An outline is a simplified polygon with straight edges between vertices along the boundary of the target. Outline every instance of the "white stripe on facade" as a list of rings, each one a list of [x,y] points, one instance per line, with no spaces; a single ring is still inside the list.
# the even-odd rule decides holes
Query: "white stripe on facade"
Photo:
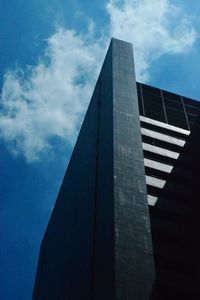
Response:
[[[147,168],[148,167],[158,170],[168,173],[172,173],[171,172],[173,168],[173,166],[166,164],[155,161],[150,159],[144,158],[144,164]]]
[[[141,128],[141,131],[142,135],[148,136],[162,141],[168,142],[168,143],[177,145],[183,147],[185,143],[185,141],[174,137],[172,137],[168,135],[164,134],[151,130],[145,128]]]
[[[172,151],[168,150],[164,148],[159,147],[145,143],[142,143],[143,149],[144,150],[149,151],[153,153],[159,154],[170,158],[176,159],[178,158],[180,153],[179,153]]]
[[[166,183],[166,181],[161,179],[156,178],[151,176],[146,175],[145,178],[146,176],[146,184],[154,187],[162,189]]]
[[[156,203],[158,199],[159,198],[151,195],[147,195],[148,203],[150,206],[155,206]]]
[[[190,133],[190,131],[184,129],[162,122],[149,118],[142,116],[140,116],[140,120],[147,123],[158,126],[164,128],[174,131],[179,133],[184,134],[188,136]]]

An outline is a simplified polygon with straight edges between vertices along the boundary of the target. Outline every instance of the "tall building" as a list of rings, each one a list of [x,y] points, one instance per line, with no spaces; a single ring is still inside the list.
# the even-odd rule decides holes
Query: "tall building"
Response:
[[[199,299],[200,294],[199,281],[199,211],[199,152],[200,148],[199,141],[200,128],[198,115],[200,110],[200,103],[196,101],[136,82],[131,44],[118,40],[112,39],[75,147],[44,237],[41,248],[33,296],[33,300],[130,300]]]

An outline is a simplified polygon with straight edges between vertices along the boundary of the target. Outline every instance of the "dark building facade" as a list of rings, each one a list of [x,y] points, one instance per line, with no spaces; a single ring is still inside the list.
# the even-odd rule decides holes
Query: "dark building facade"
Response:
[[[199,136],[200,132],[199,119],[200,103],[196,101],[136,82],[131,44],[118,40],[112,39],[78,138],[51,217],[41,247],[39,261],[33,296],[33,300],[70,300],[74,299],[87,300],[115,300],[198,299],[200,295],[198,284],[199,276],[199,245],[198,241],[199,227],[199,198],[198,194],[199,173]]]
[[[155,280],[153,289],[151,299],[198,299],[200,296],[200,291],[198,283],[200,279],[199,268],[199,246],[198,233],[200,226],[198,214],[199,212],[199,194],[198,190],[199,180],[199,161],[200,145],[199,141],[200,131],[199,122],[200,102],[196,101],[171,93],[138,83],[137,82],[139,104],[142,140],[147,190],[153,247],[155,270]]]

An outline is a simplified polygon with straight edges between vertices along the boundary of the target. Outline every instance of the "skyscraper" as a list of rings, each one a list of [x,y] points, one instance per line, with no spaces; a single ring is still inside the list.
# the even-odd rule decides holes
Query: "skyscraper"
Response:
[[[200,131],[198,123],[199,102],[189,99],[136,82],[131,44],[118,40],[112,39],[75,147],[42,243],[33,297],[34,300],[79,299],[83,300],[114,299],[122,300],[175,299],[198,299],[199,294],[198,281],[199,270],[198,219],[199,204],[198,199],[198,136]]]

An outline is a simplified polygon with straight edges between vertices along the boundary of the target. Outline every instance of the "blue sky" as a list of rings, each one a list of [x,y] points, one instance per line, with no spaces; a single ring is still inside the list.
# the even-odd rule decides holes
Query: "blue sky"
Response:
[[[199,81],[200,75],[200,23],[198,16],[200,9],[200,1],[135,0],[107,1],[52,0],[8,1],[0,0],[0,85],[1,89],[0,102],[0,176],[1,180],[0,195],[0,239],[1,243],[0,256],[0,300],[29,300],[31,297],[40,243],[50,215],[86,109],[111,36],[133,42],[136,65],[137,80],[196,99],[200,99]]]

